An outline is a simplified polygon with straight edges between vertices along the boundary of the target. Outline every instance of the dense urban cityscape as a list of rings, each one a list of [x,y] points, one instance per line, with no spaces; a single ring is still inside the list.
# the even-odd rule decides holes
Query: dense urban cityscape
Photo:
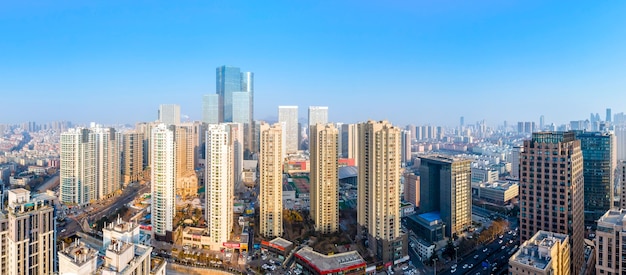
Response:
[[[620,274],[621,259],[618,255],[626,204],[626,116],[608,109],[602,118],[599,113],[561,125],[547,122],[542,114],[537,121],[523,121],[491,127],[483,121],[467,124],[462,116],[455,127],[428,125],[397,126],[386,120],[354,123],[330,122],[328,106],[308,106],[308,118],[301,120],[297,106],[277,106],[278,121],[268,122],[254,119],[254,74],[227,65],[216,68],[216,93],[202,96],[202,121],[183,121],[179,104],[160,104],[155,121],[124,125],[75,125],[68,121],[0,125],[2,199],[0,274],[171,274],[217,270],[237,274]]]
[[[0,92],[3,104],[0,110],[0,275],[198,275],[202,274],[359,275],[609,275],[626,274],[626,98],[625,88],[626,2],[497,1],[487,0],[465,1],[68,1],[8,1],[0,5]]]

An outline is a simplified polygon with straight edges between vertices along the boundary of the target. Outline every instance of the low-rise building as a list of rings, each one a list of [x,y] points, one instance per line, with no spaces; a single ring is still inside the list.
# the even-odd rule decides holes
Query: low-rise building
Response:
[[[622,247],[624,238],[626,238],[626,209],[621,209],[619,210],[608,210],[597,222],[597,227],[595,239],[595,246],[596,274],[622,274],[622,269],[626,263],[626,252]]]
[[[417,215],[412,215],[407,218],[407,227],[412,230],[419,237],[427,241],[427,242],[434,243],[444,239],[445,237],[445,228],[446,226],[443,222],[439,213],[440,212],[430,212]]]
[[[420,238],[413,238],[415,246],[418,256],[423,260],[431,259],[429,258],[434,254],[435,250],[435,245],[434,243],[430,243]]]
[[[270,251],[278,254],[283,256],[287,256],[293,248],[293,243],[289,241],[279,237],[278,237],[268,241],[262,241],[261,243],[261,247]]]
[[[485,183],[472,183],[472,194],[474,198],[479,198],[486,201],[499,204],[504,204],[509,202],[513,199],[519,197],[519,186],[517,182],[511,181],[502,181],[498,180],[493,182]]]
[[[570,275],[570,252],[569,235],[556,233],[545,231],[539,231],[529,240],[525,241],[517,252],[510,257],[508,270],[510,275],[534,274],[539,275]]]
[[[354,251],[329,255],[325,255],[314,251],[311,247],[306,246],[295,253],[296,266],[302,269],[304,274],[322,275],[331,274],[365,274],[367,265],[365,261],[358,252]]]
[[[212,243],[211,238],[205,228],[189,227],[185,227],[182,231],[182,244],[185,245],[196,248],[201,248],[210,249]]]

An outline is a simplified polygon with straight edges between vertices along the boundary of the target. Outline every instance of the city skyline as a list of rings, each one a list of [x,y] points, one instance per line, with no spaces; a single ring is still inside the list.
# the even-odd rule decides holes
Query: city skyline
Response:
[[[271,121],[278,105],[299,105],[299,117],[306,117],[306,106],[330,106],[329,121],[351,123],[375,119],[386,119],[398,125],[429,123],[448,126],[456,126],[461,115],[469,125],[484,119],[488,125],[500,125],[505,118],[511,125],[518,121],[538,121],[543,114],[546,122],[559,124],[588,117],[589,112],[604,114],[605,108],[612,108],[614,114],[625,111],[614,103],[626,99],[622,90],[626,83],[620,75],[626,56],[621,50],[626,43],[623,27],[626,3],[585,3],[576,5],[530,1],[515,3],[480,1],[471,3],[429,2],[383,4],[355,2],[333,3],[296,3],[267,5],[253,2],[248,5],[226,2],[192,5],[163,3],[151,6],[140,3],[8,3],[0,13],[0,28],[11,43],[0,44],[0,74],[5,76],[0,88],[6,102],[0,123],[65,120],[83,123],[122,124],[157,120],[158,104],[173,103],[181,106],[181,119],[202,120],[202,95],[215,93],[214,67],[225,65],[237,66],[256,73],[255,119]],[[233,41],[242,37],[254,42],[255,48],[248,43],[217,43],[221,41]],[[553,102],[569,106],[566,110],[550,111]],[[234,16],[241,19],[226,25],[218,23]],[[265,17],[270,10],[275,16]]]

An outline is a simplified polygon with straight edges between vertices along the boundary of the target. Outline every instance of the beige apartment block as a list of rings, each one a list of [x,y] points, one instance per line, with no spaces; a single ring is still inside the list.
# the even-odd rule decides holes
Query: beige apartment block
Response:
[[[284,151],[283,152],[284,141],[283,126],[280,124],[275,124],[271,126],[267,124],[261,124],[260,129],[260,147],[259,162],[260,176],[259,180],[260,188],[259,200],[260,208],[260,234],[266,238],[278,237],[282,236],[283,232],[282,211],[283,211],[282,190],[282,184],[283,178],[282,171]]]
[[[311,166],[310,171],[311,188],[310,191],[310,208],[311,216],[315,223],[315,230],[324,234],[329,234],[337,231],[339,227],[338,184],[338,146],[339,130],[332,124],[316,124],[310,126],[310,162]]]

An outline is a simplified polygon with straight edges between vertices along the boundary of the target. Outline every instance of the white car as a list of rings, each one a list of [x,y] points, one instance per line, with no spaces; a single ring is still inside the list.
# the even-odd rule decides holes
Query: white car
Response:
[[[501,243],[504,241],[500,240],[498,242],[499,244],[503,244]]]
[[[465,264],[463,267],[463,269],[467,269],[469,267],[468,264]]]
[[[488,250],[488,248],[485,248],[482,250],[485,254]]]
[[[478,255],[476,255],[472,258],[476,259],[480,256]]]
[[[452,269],[451,272],[451,273],[455,273],[456,271],[456,269]]]

